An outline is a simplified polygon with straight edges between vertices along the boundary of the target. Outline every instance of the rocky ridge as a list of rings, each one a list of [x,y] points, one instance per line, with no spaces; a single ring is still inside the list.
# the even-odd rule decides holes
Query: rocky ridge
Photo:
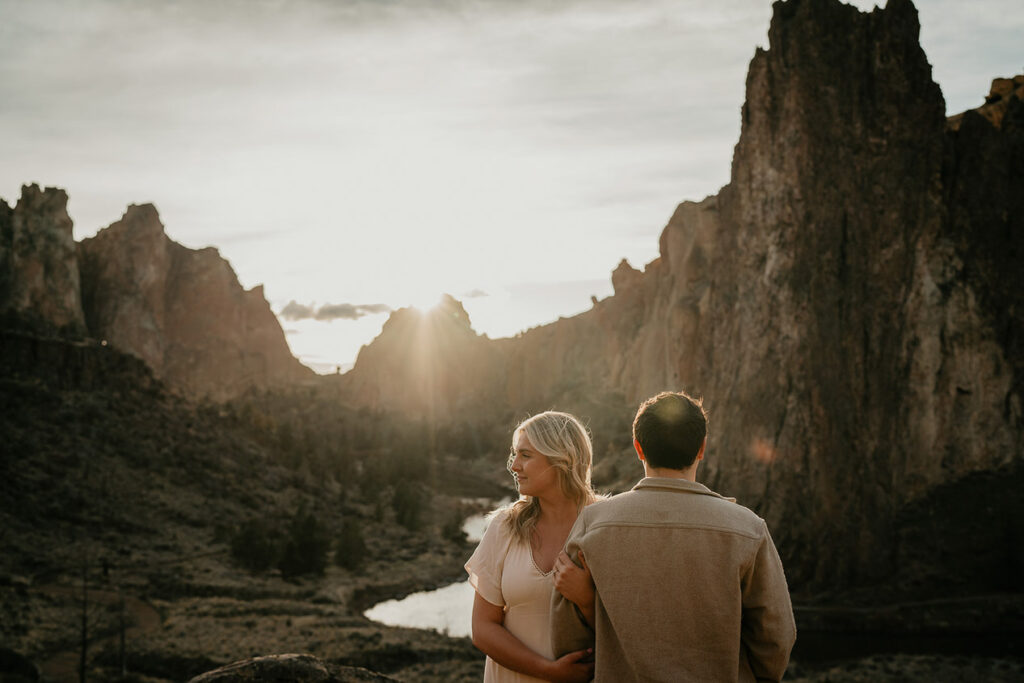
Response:
[[[262,285],[244,291],[229,263],[213,248],[191,250],[168,239],[154,205],[130,206],[121,219],[78,245],[86,320],[91,333],[145,360],[155,373],[191,396],[208,396],[219,401],[240,394],[248,387],[286,384],[308,378],[313,374],[292,356],[280,325],[264,297]]]
[[[833,0],[792,0],[775,4],[767,50],[758,50],[750,63],[740,139],[736,145],[730,182],[715,197],[680,204],[661,235],[660,257],[639,271],[624,263],[613,273],[614,295],[582,314],[493,343],[502,375],[496,388],[480,374],[478,404],[499,395],[509,410],[582,407],[591,418],[631,411],[640,400],[662,389],[681,389],[703,396],[713,415],[709,454],[701,479],[758,511],[772,527],[794,588],[814,592],[884,584],[901,594],[926,596],[948,590],[989,591],[1010,587],[1023,525],[999,516],[1022,471],[1022,291],[1017,282],[1021,248],[1024,109],[1018,79],[997,79],[985,107],[946,120],[944,101],[919,42],[917,11],[909,0],[895,0],[867,14]],[[386,348],[398,339],[386,330],[359,358],[352,377],[380,375],[374,405],[417,401],[404,394],[420,391]],[[1006,483],[993,498],[942,507],[951,486],[979,473]],[[994,548],[982,572],[965,560],[973,544]],[[964,527],[964,515],[980,521],[969,535],[947,531]]]
[[[6,313],[5,327],[28,328],[36,332],[102,340],[145,361],[157,378],[189,397],[223,400],[240,394],[249,388],[282,385],[308,379],[313,374],[291,355],[281,327],[263,295],[262,286],[244,291],[229,263],[213,248],[193,250],[176,243],[167,236],[153,205],[130,206],[121,220],[76,245],[72,236],[72,224],[66,210],[67,193],[54,187],[42,190],[35,184],[22,187],[22,196],[13,210],[0,200],[0,312]]]
[[[1012,585],[1023,523],[999,517],[1022,474],[1023,291],[1017,283],[1024,215],[1024,77],[996,79],[984,106],[947,119],[943,99],[921,47],[916,9],[909,0],[893,0],[867,14],[833,0],[792,0],[775,4],[767,50],[758,50],[751,61],[730,182],[715,196],[679,205],[660,237],[660,256],[640,271],[623,262],[612,275],[615,294],[585,313],[499,341],[476,335],[461,304],[449,298],[435,312],[397,311],[345,376],[324,380],[345,404],[405,415],[439,428],[456,422],[512,424],[525,413],[555,407],[580,412],[600,431],[599,456],[628,450],[628,415],[637,402],[659,390],[682,388],[704,397],[714,417],[703,480],[760,512],[771,524],[794,586],[808,592],[887,583],[924,596],[952,588],[984,591]],[[288,352],[282,333],[258,289],[246,293],[216,250],[189,250],[168,240],[152,206],[131,207],[122,220],[79,246],[77,260],[69,257],[70,229],[63,192],[28,187],[15,210],[0,204],[0,308],[35,312],[58,327],[83,328],[144,359],[159,376],[190,394],[226,397],[250,385],[299,380],[306,374]],[[985,498],[949,507],[949,488],[978,475],[1001,481],[997,501]],[[25,226],[44,224],[45,273],[26,255]],[[964,558],[975,541],[995,549],[980,572]],[[933,567],[941,557],[960,558],[936,574]]]
[[[22,317],[34,328],[44,327],[79,336],[86,328],[81,305],[79,269],[77,265],[71,220],[66,211],[67,196],[64,191],[53,189],[41,190],[35,185],[22,187],[22,196],[13,209],[6,202],[0,201],[0,313]]]

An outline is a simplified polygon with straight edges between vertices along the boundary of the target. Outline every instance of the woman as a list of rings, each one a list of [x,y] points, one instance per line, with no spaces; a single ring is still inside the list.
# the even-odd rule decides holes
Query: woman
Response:
[[[521,499],[496,513],[476,550],[465,566],[476,592],[472,618],[472,643],[487,655],[484,683],[547,681],[589,681],[593,674],[593,664],[579,661],[589,653],[581,650],[556,659],[551,652],[549,614],[554,564],[581,509],[597,499],[591,485],[592,447],[588,433],[576,418],[566,413],[549,411],[528,418],[515,429],[508,468],[516,480]]]

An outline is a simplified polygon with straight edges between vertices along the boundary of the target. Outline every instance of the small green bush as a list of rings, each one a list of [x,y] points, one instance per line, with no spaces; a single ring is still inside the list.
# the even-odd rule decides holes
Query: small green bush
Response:
[[[315,515],[300,510],[290,524],[279,560],[278,565],[283,577],[288,578],[306,574],[323,575],[327,562],[327,555],[330,545],[326,529]]]
[[[424,525],[427,509],[427,495],[421,486],[403,479],[396,485],[392,502],[397,522],[410,531],[416,531]]]
[[[361,526],[357,521],[350,519],[344,522],[336,541],[334,558],[337,565],[350,570],[358,569],[365,561],[367,550]]]
[[[279,547],[276,534],[269,524],[263,520],[253,519],[244,523],[231,540],[231,556],[240,566],[253,572],[262,572],[273,566],[278,558]]]

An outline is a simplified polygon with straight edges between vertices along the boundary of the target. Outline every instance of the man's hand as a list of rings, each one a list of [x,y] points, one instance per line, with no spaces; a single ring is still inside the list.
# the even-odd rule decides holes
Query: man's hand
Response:
[[[559,683],[585,683],[593,678],[594,665],[593,661],[583,662],[579,660],[593,655],[593,650],[589,648],[567,654],[551,663],[549,673],[546,678],[551,681]]]

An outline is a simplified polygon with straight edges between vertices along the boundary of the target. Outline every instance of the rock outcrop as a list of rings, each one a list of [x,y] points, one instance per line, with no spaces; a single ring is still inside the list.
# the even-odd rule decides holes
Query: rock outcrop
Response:
[[[236,662],[192,678],[189,683],[274,683],[278,682],[301,683],[394,683],[395,679],[357,667],[329,666],[311,655],[286,654],[257,657]]]
[[[77,339],[89,336],[143,359],[158,379],[187,396],[227,399],[250,388],[286,384],[310,378],[313,374],[292,356],[279,323],[259,287],[244,291],[230,265],[212,248],[192,251],[168,239],[153,205],[131,206],[121,220],[76,246],[66,208],[68,198],[64,190],[26,185],[14,209],[0,199],[0,327],[44,336]]]
[[[14,209],[0,199],[0,312],[16,316],[35,328],[79,336],[86,331],[80,296],[80,280],[72,229],[72,222],[66,211],[68,197],[65,192],[56,188],[41,190],[37,184],[22,186],[21,196]]]
[[[1001,515],[1024,480],[1024,291],[1019,282],[1024,217],[1024,76],[995,79],[984,107],[945,119],[943,98],[919,43],[918,15],[910,0],[893,0],[867,14],[834,0],[791,0],[775,3],[768,48],[754,53],[730,181],[716,196],[679,205],[660,237],[660,256],[639,271],[623,261],[612,276],[615,293],[583,314],[494,342],[475,333],[461,304],[449,297],[434,311],[397,310],[347,375],[326,380],[346,402],[431,423],[505,422],[552,406],[577,411],[628,445],[628,419],[637,402],[663,389],[683,389],[705,398],[713,419],[701,480],[755,509],[769,521],[793,586],[808,592],[883,585],[920,597],[1014,587],[1024,545],[1024,519]],[[13,209],[0,202],[0,308],[36,311],[54,326],[82,327],[145,360],[160,378],[192,395],[231,396],[247,386],[291,382],[307,375],[292,356],[259,288],[245,293],[228,265],[213,249],[194,251],[169,241],[152,206],[131,207],[123,219],[79,246],[82,308],[76,309],[77,280],[63,193],[35,188]],[[23,247],[38,231],[43,247]]]
[[[582,314],[497,342],[503,398],[517,410],[581,404],[582,397],[601,397],[607,410],[631,411],[640,400],[662,389],[682,389],[704,397],[713,417],[708,457],[700,479],[758,511],[771,525],[794,587],[814,591],[887,583],[924,594],[967,588],[962,576],[989,577],[970,581],[970,590],[994,590],[1009,583],[1024,532],[1021,522],[994,519],[1009,502],[980,498],[953,508],[942,504],[959,482],[982,475],[1015,483],[1024,467],[1021,366],[1024,361],[1024,291],[1019,282],[1024,213],[1024,103],[1020,79],[997,79],[984,108],[945,120],[944,101],[919,42],[918,16],[910,0],[893,0],[867,14],[833,0],[791,0],[775,4],[767,49],[752,58],[730,183],[716,196],[679,205],[660,238],[660,257],[639,271],[624,263],[613,274],[615,294]],[[955,566],[972,543],[997,549],[985,555],[986,571],[961,572]],[[946,533],[966,516],[988,521],[966,534]],[[375,367],[387,368],[393,355],[382,348]],[[358,359],[354,375],[370,357]]]
[[[262,286],[244,291],[231,267],[214,248],[192,250],[169,240],[153,205],[131,205],[121,219],[78,245],[82,279],[82,298],[86,321],[91,334],[143,359],[161,380],[190,396],[205,396],[220,400],[240,394],[249,387],[291,383],[313,375],[291,355],[282,329],[263,295]]]
[[[393,312],[374,341],[360,350],[354,368],[342,378],[345,391],[355,403],[375,409],[398,412],[411,417],[433,421],[449,421],[467,413],[479,416],[482,405],[498,403],[503,375],[500,354],[491,341],[473,331],[468,315],[461,303],[446,294],[436,306],[426,311],[410,307]]]

